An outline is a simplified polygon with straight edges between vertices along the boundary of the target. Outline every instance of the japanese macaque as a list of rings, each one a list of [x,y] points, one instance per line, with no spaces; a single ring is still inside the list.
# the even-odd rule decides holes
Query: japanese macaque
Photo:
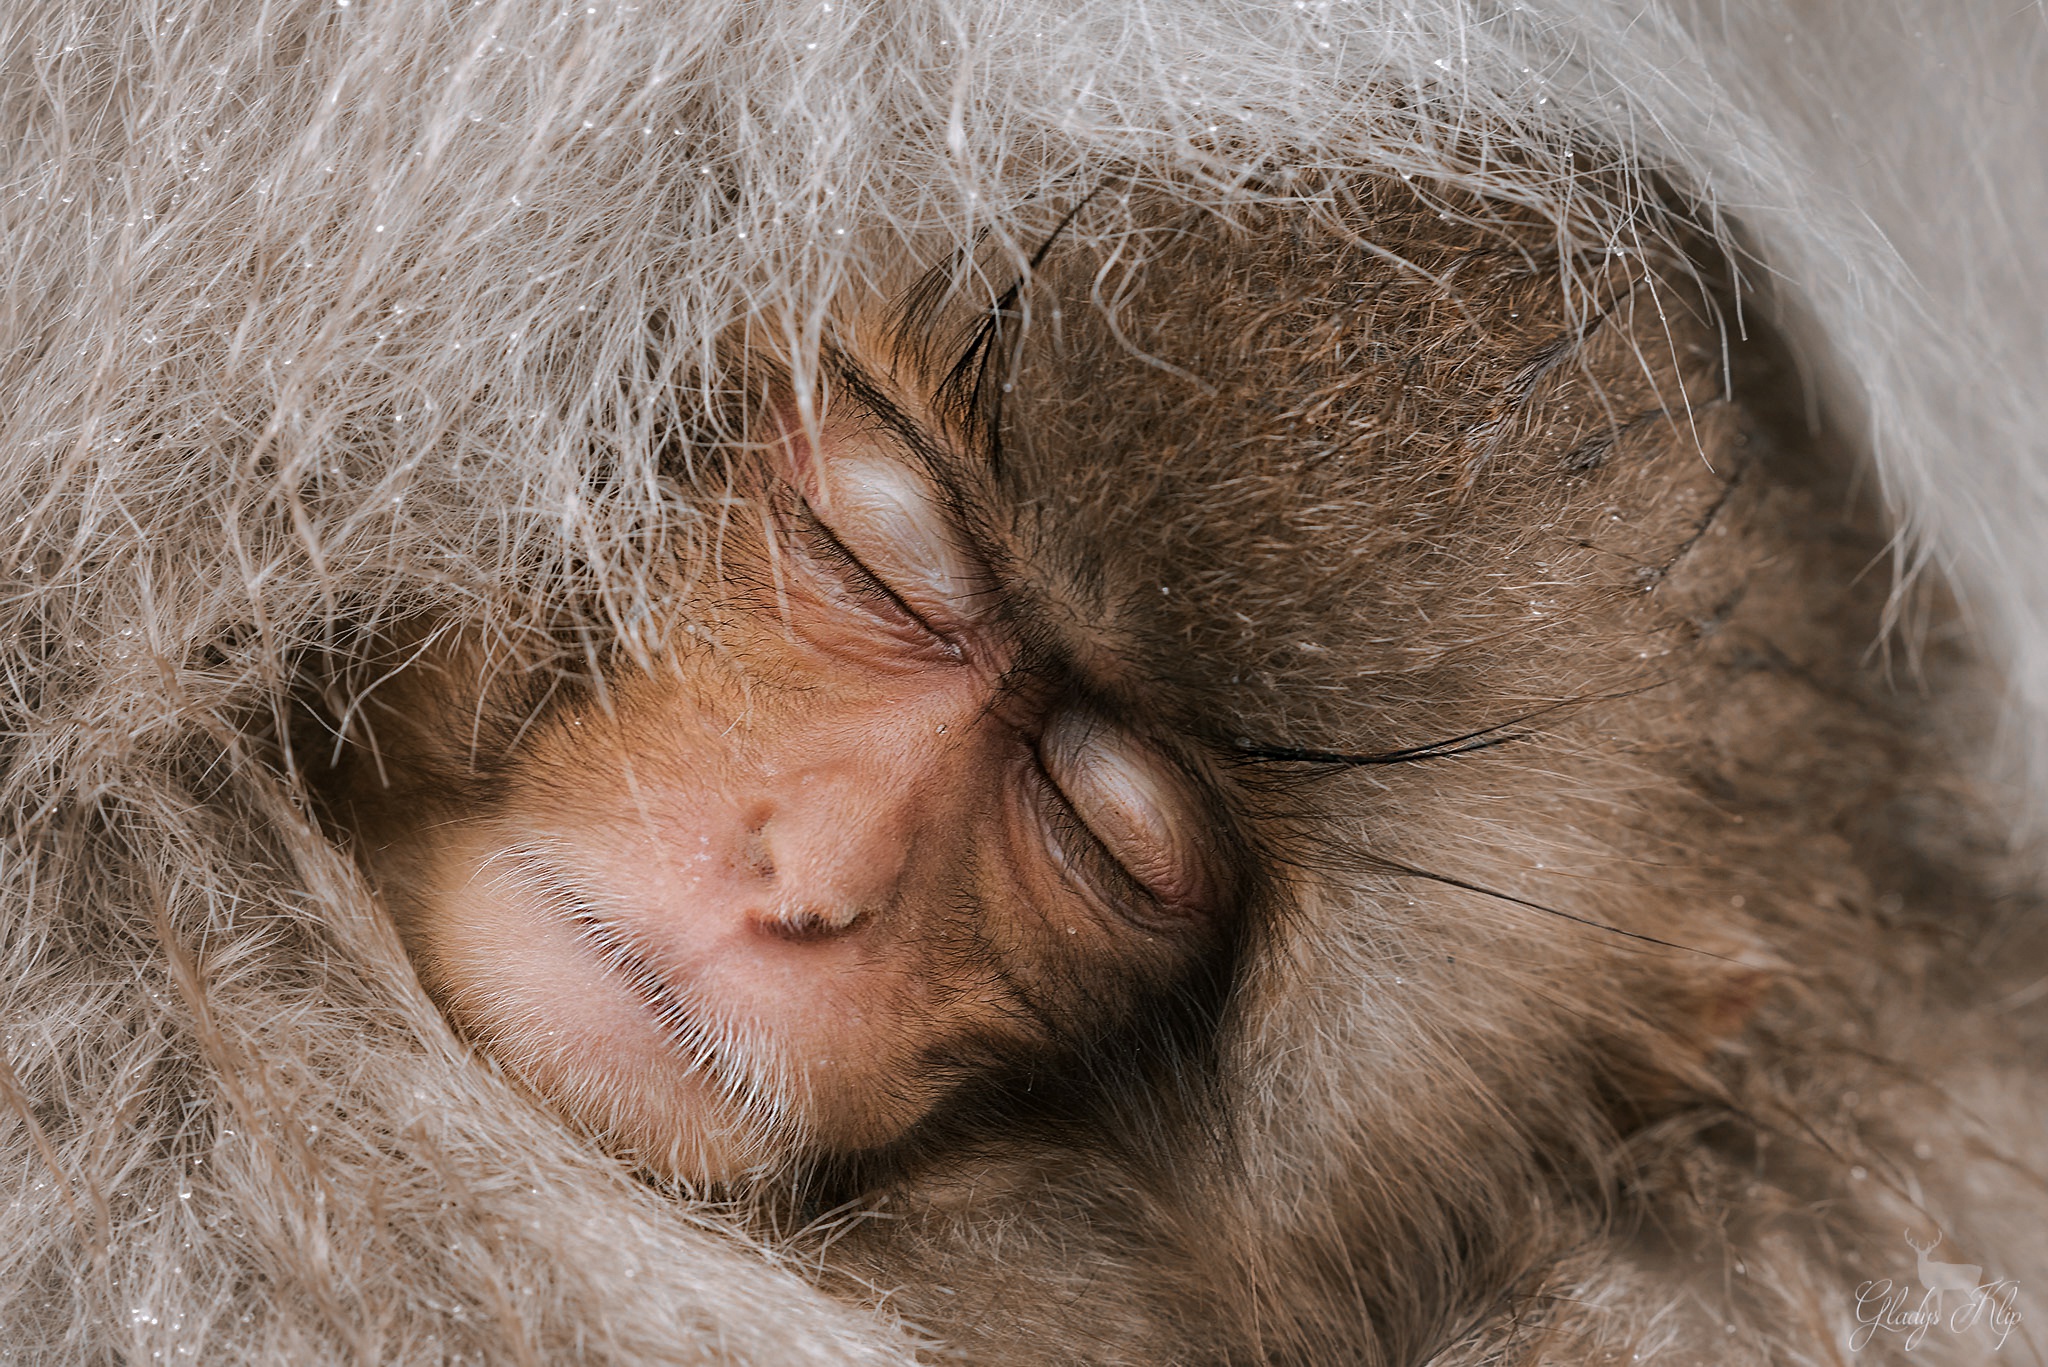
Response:
[[[1105,595],[1095,563],[1043,563],[1031,521],[1047,513],[1009,500],[989,457],[839,353],[827,407],[772,448],[719,466],[721,521],[713,574],[681,573],[636,641],[641,658],[609,661],[589,686],[535,700],[531,682],[465,641],[425,643],[372,699],[341,799],[426,982],[458,1022],[545,1095],[655,1168],[703,1184],[793,1159],[841,1158],[897,1145],[943,1108],[990,1101],[972,1082],[1050,1087],[1045,1071],[1122,1073],[1122,1055],[1158,1044],[1145,1032],[1194,1016],[1213,1026],[1245,878],[1214,792],[1216,761],[1165,729],[1117,645],[1131,630],[1124,585]]]
[[[0,22],[8,271],[0,285],[0,574],[0,1362],[1408,1364],[2040,1360],[2048,1241],[2048,943],[2039,842],[2048,727],[2042,488],[2042,12],[1983,3],[1745,4],[1021,4],[238,0],[181,11],[138,3],[20,5]]]

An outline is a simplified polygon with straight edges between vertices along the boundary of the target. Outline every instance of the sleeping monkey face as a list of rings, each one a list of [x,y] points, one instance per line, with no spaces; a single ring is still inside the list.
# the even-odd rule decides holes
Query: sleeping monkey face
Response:
[[[1589,251],[1563,290],[1547,225],[1442,213],[1403,186],[1369,184],[1339,205],[1348,227],[1278,205],[1138,227],[1048,255],[1011,308],[890,306],[835,331],[808,421],[790,393],[771,394],[715,469],[699,465],[688,499],[719,531],[673,565],[637,640],[567,687],[549,664],[512,667],[451,626],[369,695],[335,803],[432,993],[461,1032],[617,1153],[692,1181],[943,1154],[952,1137],[1045,1122],[1083,1133],[1098,1099],[1182,1115],[1230,1044],[1219,1030],[1243,957],[1318,878],[1379,879],[1387,963],[1457,979],[1448,1016],[1491,1038],[1524,1037],[1551,981],[1621,984],[1637,967],[1511,919],[1550,896],[1661,940],[1660,900],[1626,903],[1632,831],[1592,824],[1573,857],[1521,866],[1517,842],[1577,839],[1569,766],[1603,774],[1623,714],[1698,632],[1644,591],[1725,495],[1730,410],[1714,400],[1721,352],[1682,263]],[[1412,913],[1411,882],[1523,891],[1442,922]],[[1427,1012],[1382,1065],[1431,1076],[1445,1019]],[[1678,1003],[1678,1034],[1712,1034],[1686,1014],[1720,988],[1659,982],[1608,993]],[[1593,727],[1569,752],[1529,733],[1575,698]],[[1563,1049],[1587,1014],[1562,1011],[1548,1027]]]
[[[1203,763],[1120,701],[1114,679],[1095,680],[1011,573],[1017,542],[976,515],[972,468],[939,456],[944,436],[891,402],[836,398],[810,435],[790,417],[767,452],[732,468],[718,574],[681,593],[654,667],[614,670],[601,690],[519,712],[520,730],[489,755],[456,755],[427,731],[460,729],[465,713],[509,710],[458,682],[478,671],[461,646],[434,651],[397,681],[379,727],[434,819],[401,797],[354,787],[371,868],[428,986],[460,1028],[566,1113],[648,1166],[697,1182],[892,1145],[974,1080],[1031,1076],[1117,1042],[1148,1009],[1179,996],[1225,943],[1237,890],[1219,839]]]

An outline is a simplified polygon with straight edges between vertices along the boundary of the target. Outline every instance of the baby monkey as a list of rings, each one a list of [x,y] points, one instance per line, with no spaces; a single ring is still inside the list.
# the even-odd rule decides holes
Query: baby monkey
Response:
[[[374,693],[331,792],[429,990],[461,1032],[571,1119],[648,1170],[698,1185],[808,1168],[903,1145],[938,1116],[984,1113],[1147,1053],[1140,1035],[1218,1009],[1243,885],[1218,818],[1218,769],[1183,739],[1153,728],[1117,669],[1113,624],[1088,619],[1058,582],[1024,573],[1031,557],[1017,527],[994,515],[996,474],[942,421],[841,354],[814,422],[783,401],[760,419],[776,438],[725,465],[715,574],[679,574],[654,649],[565,690],[554,671],[494,665],[478,641],[442,632]]]

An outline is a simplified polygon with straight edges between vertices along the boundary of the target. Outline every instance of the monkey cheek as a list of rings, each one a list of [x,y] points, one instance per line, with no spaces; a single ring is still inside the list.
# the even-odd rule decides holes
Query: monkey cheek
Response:
[[[808,1158],[875,1148],[896,1139],[932,1109],[942,1089],[915,1064],[949,1028],[950,1013],[923,1000],[918,976],[879,965],[858,968],[808,955],[783,955],[774,969],[722,954],[697,967],[689,989],[648,987],[606,960],[570,921],[465,871],[442,882],[444,893],[409,910],[402,922],[423,983],[461,1034],[494,1057],[538,1097],[617,1154],[647,1169],[703,1186],[772,1175]]]
[[[822,983],[793,1017],[771,1003],[722,1001],[714,990],[692,1004],[700,1019],[668,1027],[659,1010],[602,974],[588,979],[580,964],[544,965],[519,1023],[501,1022],[491,1049],[540,1095],[624,1156],[653,1170],[697,1184],[726,1184],[745,1178],[771,1178],[806,1159],[878,1148],[899,1137],[932,1109],[939,1091],[914,1065],[925,1034],[892,1009],[852,1003]]]
[[[418,932],[416,954],[423,982],[461,1034],[491,1055],[538,1097],[620,1156],[649,1169],[699,1184],[727,1182],[748,1171],[774,1165],[789,1146],[789,1129],[766,1123],[776,1108],[735,1104],[729,1066],[720,1071],[703,1047],[691,1048],[629,984],[578,945],[573,928],[556,921],[534,923],[506,908],[444,907]]]
[[[640,1167],[699,1186],[729,1183],[749,1173],[776,1169],[790,1156],[787,1136],[745,1115],[704,1072],[672,1057],[645,1057],[640,1050],[607,1044],[603,1037],[550,1030],[501,1038],[492,1051],[551,1106],[597,1137],[608,1150]]]

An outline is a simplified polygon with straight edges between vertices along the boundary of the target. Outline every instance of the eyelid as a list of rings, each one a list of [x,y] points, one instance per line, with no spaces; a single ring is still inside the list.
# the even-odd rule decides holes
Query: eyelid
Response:
[[[943,636],[850,548],[818,515],[808,500],[799,496],[790,517],[799,524],[800,536],[814,544],[802,547],[801,554],[813,561],[824,559],[833,562],[826,568],[852,592],[862,599],[864,608],[897,620],[891,624],[915,629],[933,638],[943,640]]]
[[[1158,899],[1120,862],[1082,818],[1042,762],[1034,767],[1033,783],[1041,791],[1038,817],[1049,847],[1070,878],[1078,881],[1097,899],[1123,914],[1139,913],[1158,907]]]
[[[834,454],[812,462],[804,494],[826,528],[872,575],[927,621],[930,613],[960,618],[971,617],[971,601],[981,586],[972,561],[961,546],[943,501],[930,483],[899,461],[860,453]]]
[[[1210,893],[1203,861],[1190,834],[1187,815],[1171,794],[1172,783],[1162,765],[1094,719],[1069,715],[1056,718],[1040,740],[1041,766],[1053,788],[1121,871],[1164,911],[1186,911],[1199,907]]]

